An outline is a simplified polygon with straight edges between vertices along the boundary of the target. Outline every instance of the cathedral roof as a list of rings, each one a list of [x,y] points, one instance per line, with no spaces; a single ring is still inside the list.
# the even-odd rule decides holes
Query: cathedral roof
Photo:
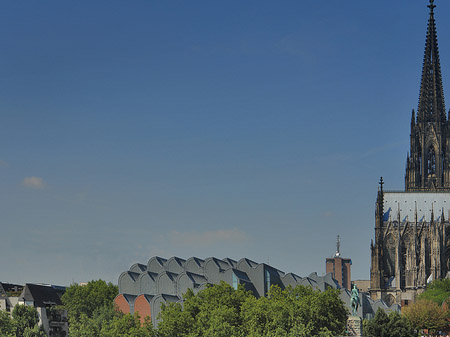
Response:
[[[430,0],[430,14],[428,24],[423,65],[417,118],[419,122],[437,121],[435,122],[446,121],[444,97],[440,64],[437,37],[436,26],[434,16],[434,0]]]
[[[414,223],[416,211],[417,209],[417,221],[419,222],[423,221],[428,222],[433,218],[435,221],[440,220],[442,212],[447,219],[450,209],[450,192],[384,192],[383,196],[384,202],[383,206],[384,212],[384,220],[390,220],[395,221],[399,219],[402,222],[406,220]]]

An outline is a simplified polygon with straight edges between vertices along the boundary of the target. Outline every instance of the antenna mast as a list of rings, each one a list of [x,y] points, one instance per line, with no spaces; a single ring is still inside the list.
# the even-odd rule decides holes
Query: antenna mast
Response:
[[[339,257],[341,255],[340,252],[340,237],[338,234],[337,238],[336,249],[335,257]]]

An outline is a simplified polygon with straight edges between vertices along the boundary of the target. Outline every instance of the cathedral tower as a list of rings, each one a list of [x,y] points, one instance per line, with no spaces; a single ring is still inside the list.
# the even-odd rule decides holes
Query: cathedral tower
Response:
[[[422,292],[430,281],[447,276],[450,270],[450,119],[445,112],[445,107],[434,14],[434,0],[430,0],[428,24],[417,114],[413,110],[411,119],[410,152],[407,157],[405,180],[405,191],[384,191],[382,178],[377,197],[375,215],[375,241],[371,245],[371,276],[370,295],[374,300],[381,299],[389,305],[394,303],[406,305],[414,301],[417,295]]]
[[[417,114],[412,110],[410,144],[410,152],[407,158],[405,181],[405,191],[450,190],[450,156],[449,127],[448,120],[446,115],[439,55],[435,20],[434,15],[434,0],[429,5],[430,10],[426,40],[421,82]]]

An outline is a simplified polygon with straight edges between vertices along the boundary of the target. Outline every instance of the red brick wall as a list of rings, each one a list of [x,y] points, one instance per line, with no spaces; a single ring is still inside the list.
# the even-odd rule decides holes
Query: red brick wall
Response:
[[[146,295],[141,295],[136,298],[135,302],[134,307],[135,312],[138,312],[141,322],[144,323],[146,316],[151,317],[151,309],[150,304],[145,296]]]
[[[350,290],[352,289],[351,284],[351,265],[349,260],[345,260],[347,261],[344,261],[344,265],[346,274],[346,284],[342,285],[347,289]]]
[[[326,273],[329,274],[327,273],[332,273],[334,278],[334,267],[333,269],[334,263],[334,259],[327,259],[326,262]]]
[[[338,283],[341,287],[346,289],[351,290],[351,259],[344,259],[340,257],[336,257],[332,258],[326,258],[326,273],[332,273],[333,277]]]
[[[126,314],[130,313],[130,308],[128,303],[124,296],[121,294],[119,294],[114,300],[114,302],[119,310],[124,313]]]

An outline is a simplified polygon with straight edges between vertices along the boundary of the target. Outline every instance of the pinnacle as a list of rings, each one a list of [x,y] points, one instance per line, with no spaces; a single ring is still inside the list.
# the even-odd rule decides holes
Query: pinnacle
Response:
[[[435,4],[434,6],[434,0],[430,0],[430,4],[426,7],[430,8],[430,12],[433,13],[433,11],[436,6]]]
[[[424,56],[422,72],[422,76],[419,99],[419,103],[417,115],[418,119],[422,122],[440,122],[446,120],[444,97],[440,64],[437,37],[436,26],[434,16],[434,0],[430,0],[430,4],[428,6],[430,9],[430,16],[428,22],[428,27],[427,31]]]

